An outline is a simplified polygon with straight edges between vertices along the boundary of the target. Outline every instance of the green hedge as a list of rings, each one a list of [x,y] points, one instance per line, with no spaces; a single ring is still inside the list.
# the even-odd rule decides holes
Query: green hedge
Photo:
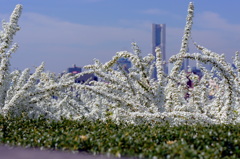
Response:
[[[220,158],[224,157],[235,158],[240,158],[240,125],[209,125],[205,126],[201,125],[189,126],[185,125],[181,126],[172,127],[167,124],[157,124],[153,126],[148,124],[144,124],[135,126],[130,124],[120,124],[118,125],[111,121],[104,122],[98,121],[90,121],[83,119],[80,121],[73,121],[64,119],[60,121],[49,121],[41,118],[36,120],[23,118],[7,119],[0,116],[0,142],[4,144],[13,145],[19,145],[25,147],[32,147],[59,150],[82,151],[86,151],[92,153],[111,154],[117,156],[131,156],[148,158],[152,158],[155,156],[159,158],[164,158],[168,157],[173,158]]]

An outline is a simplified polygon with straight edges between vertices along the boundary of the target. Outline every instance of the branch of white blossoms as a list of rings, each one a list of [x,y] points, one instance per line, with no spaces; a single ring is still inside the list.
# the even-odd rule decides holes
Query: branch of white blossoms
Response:
[[[188,46],[189,40],[191,36],[191,31],[193,22],[194,12],[194,6],[192,2],[190,2],[188,8],[188,14],[186,19],[186,23],[184,31],[184,36],[183,34],[182,41],[180,51],[177,55],[178,55],[178,60],[175,62],[171,72],[171,76],[176,76],[178,73],[182,65],[183,61],[183,56],[187,53],[188,49]]]
[[[0,61],[1,59],[0,68],[0,108],[4,107],[3,106],[3,104],[6,97],[6,93],[10,85],[9,80],[10,82],[10,76],[9,69],[10,63],[9,61],[11,54],[17,50],[17,44],[12,45],[13,37],[20,28],[19,29],[18,22],[19,18],[21,14],[22,7],[21,5],[17,5],[14,10],[10,17],[10,22],[8,23],[3,21],[2,28],[3,26],[3,31],[0,32]]]
[[[139,109],[143,109],[145,107],[149,107],[149,101],[153,100],[152,95],[154,94],[152,85],[150,85],[149,76],[150,75],[149,70],[149,63],[154,59],[152,55],[149,55],[148,58],[141,58],[138,53],[136,44],[132,44],[135,52],[135,55],[125,51],[117,53],[117,55],[113,57],[113,59],[105,64],[99,64],[99,61],[96,62],[95,65],[85,67],[85,68],[92,69],[97,76],[101,77],[102,81],[100,82],[96,82],[93,87],[87,86],[82,86],[89,89],[91,88],[93,92],[98,92],[98,94],[106,97],[106,94],[109,94],[108,98],[116,102],[119,102],[123,105],[125,104],[125,107],[130,109],[131,111],[135,111]],[[128,58],[132,62],[133,66],[129,71],[129,73],[124,72],[124,70],[120,68],[118,71],[111,68],[120,58]],[[116,97],[118,100],[116,101]]]
[[[165,104],[166,102],[165,106],[167,109],[168,110],[174,110],[174,107],[182,107],[182,95],[180,95],[181,93],[178,88],[179,83],[178,82],[179,80],[177,79],[181,79],[181,76],[179,76],[179,72],[181,68],[184,58],[184,56],[188,50],[188,46],[189,40],[191,36],[191,30],[193,22],[194,10],[194,6],[192,2],[190,2],[188,8],[188,14],[186,19],[186,23],[182,40],[180,51],[176,56],[177,56],[177,60],[175,61],[172,69],[170,73],[168,82],[166,87],[165,88],[165,95],[166,97]],[[170,61],[168,62],[171,62],[171,58]],[[177,80],[172,80],[175,79]]]

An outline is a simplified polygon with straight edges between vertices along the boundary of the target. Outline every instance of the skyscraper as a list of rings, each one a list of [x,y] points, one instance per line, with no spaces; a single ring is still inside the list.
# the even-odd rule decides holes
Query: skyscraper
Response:
[[[152,54],[156,57],[155,49],[156,47],[160,47],[161,48],[162,56],[163,61],[166,61],[166,54],[165,50],[166,44],[166,24],[152,24]],[[167,74],[168,73],[167,66],[168,65],[164,64],[164,72]],[[153,76],[153,78],[157,78],[156,74],[156,70],[155,69]]]

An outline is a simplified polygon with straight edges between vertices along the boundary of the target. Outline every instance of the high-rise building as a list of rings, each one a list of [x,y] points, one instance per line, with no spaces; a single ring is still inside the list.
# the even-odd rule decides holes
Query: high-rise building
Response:
[[[165,61],[166,61],[166,48],[165,50],[166,46],[166,24],[152,24],[152,53],[156,58],[156,53],[155,51],[156,47],[160,47],[161,48],[162,56],[162,60]],[[163,66],[164,68],[164,72],[167,74],[168,73],[167,64],[164,64]],[[157,78],[156,73],[156,68],[153,75],[153,78]]]
[[[183,62],[182,65],[181,70],[185,70],[187,73],[190,66],[189,65],[189,60],[190,59],[186,58],[182,60],[184,61]],[[187,48],[187,53],[189,53],[189,48]]]
[[[181,70],[183,70],[188,71],[189,63],[189,59],[184,59],[182,65]]]

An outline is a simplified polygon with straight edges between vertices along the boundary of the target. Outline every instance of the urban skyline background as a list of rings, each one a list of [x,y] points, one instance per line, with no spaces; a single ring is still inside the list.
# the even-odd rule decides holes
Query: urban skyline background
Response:
[[[117,51],[121,51],[126,50],[132,52],[131,47],[131,42],[136,42],[142,51],[143,56],[151,53],[152,23],[161,24],[166,24],[166,57],[167,59],[179,51],[186,21],[187,11],[189,0],[183,0],[179,1],[173,0],[153,0],[149,1],[141,0],[124,0],[120,1],[114,0],[53,0],[49,1],[45,0],[36,0],[32,1],[22,0],[0,0],[0,19],[8,20],[16,4],[23,4],[23,11],[19,23],[21,29],[17,34],[14,41],[18,43],[20,47],[15,55],[14,53],[11,60],[12,68],[21,70],[25,68],[29,68],[33,69],[44,61],[46,65],[46,70],[53,72],[60,73],[75,64],[78,66],[93,64],[93,59],[97,58],[103,63],[111,59]],[[240,0],[210,0],[193,0],[195,7],[195,14],[192,35],[193,40],[213,51],[219,53],[225,53],[227,60],[230,62],[236,51],[240,51],[240,18],[238,18],[238,12],[240,4]],[[198,51],[190,46],[190,53]]]

